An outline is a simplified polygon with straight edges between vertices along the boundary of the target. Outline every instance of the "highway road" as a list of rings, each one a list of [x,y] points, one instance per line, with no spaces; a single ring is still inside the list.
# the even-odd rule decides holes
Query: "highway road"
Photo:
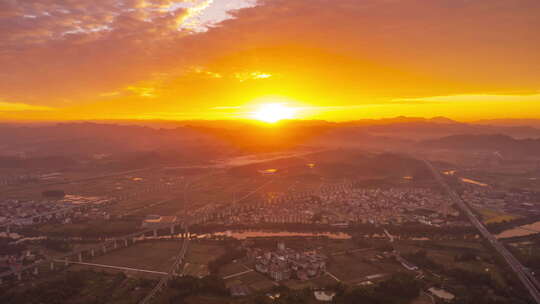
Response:
[[[166,286],[168,282],[174,276],[176,276],[176,272],[180,269],[180,267],[183,263],[189,246],[190,238],[186,237],[183,241],[182,247],[178,255],[176,256],[175,261],[171,267],[167,275],[160,280],[156,286],[152,289],[150,293],[139,302],[139,304],[147,304],[151,302]],[[187,226],[184,233],[189,234]]]
[[[430,162],[426,160],[424,161],[433,174],[435,178],[439,183],[447,192],[452,200],[463,212],[484,238],[490,242],[491,244],[504,259],[520,280],[527,289],[536,303],[540,304],[540,291],[539,293],[540,284],[528,269],[521,264],[501,242],[499,242],[497,238],[491,234],[483,224],[476,216],[465,202],[461,198],[458,194],[455,193],[445,181],[438,170],[436,170]]]

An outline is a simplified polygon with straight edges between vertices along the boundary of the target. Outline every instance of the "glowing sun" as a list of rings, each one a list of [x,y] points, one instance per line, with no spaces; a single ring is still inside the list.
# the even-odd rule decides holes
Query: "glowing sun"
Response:
[[[270,103],[268,104],[264,104],[259,107],[253,114],[253,118],[258,120],[270,123],[274,123],[281,120],[286,119],[290,119],[294,118],[295,109],[291,108],[279,103]]]

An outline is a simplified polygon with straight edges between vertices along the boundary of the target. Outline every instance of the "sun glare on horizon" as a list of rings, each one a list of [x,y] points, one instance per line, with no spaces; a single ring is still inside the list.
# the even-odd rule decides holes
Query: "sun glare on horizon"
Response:
[[[269,123],[274,123],[284,119],[290,119],[294,118],[295,113],[295,109],[286,106],[286,105],[278,103],[271,103],[267,104],[262,104],[253,114],[253,118],[257,120]]]

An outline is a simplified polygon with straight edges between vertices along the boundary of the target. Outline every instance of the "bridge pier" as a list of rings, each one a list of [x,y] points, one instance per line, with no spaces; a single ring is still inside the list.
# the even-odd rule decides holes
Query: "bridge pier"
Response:
[[[108,251],[107,250],[106,245],[103,245],[102,250],[104,254]]]
[[[50,264],[50,270],[53,271],[54,271],[55,265],[54,266],[54,262],[53,260]]]
[[[78,255],[78,261],[81,262],[82,262],[82,253],[81,251]]]
[[[116,239],[113,243],[113,249],[117,249],[117,242]]]
[[[64,260],[64,266],[66,266],[66,268],[69,264],[69,263],[67,256]]]
[[[94,257],[95,255],[95,249],[92,248],[90,252],[91,253],[91,257]]]
[[[128,247],[128,239],[125,239],[124,241],[125,247]]]

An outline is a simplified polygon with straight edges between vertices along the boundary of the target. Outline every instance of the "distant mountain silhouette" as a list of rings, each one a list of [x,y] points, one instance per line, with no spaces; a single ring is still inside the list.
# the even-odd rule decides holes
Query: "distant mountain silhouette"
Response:
[[[87,164],[99,169],[121,169],[138,168],[166,164],[182,164],[201,163],[230,154],[234,153],[233,147],[228,143],[224,142],[212,135],[189,127],[181,127],[174,129],[155,129],[147,127],[98,124],[94,123],[70,123],[44,126],[0,126],[0,168],[30,168],[57,169],[70,168]]]
[[[498,151],[508,155],[534,155],[540,153],[540,139],[516,139],[509,136],[498,134],[494,134],[490,135],[456,135],[444,137],[439,139],[423,141],[419,145],[424,147],[442,149],[465,150],[492,151]]]
[[[143,165],[193,163],[198,163],[235,155],[270,152],[310,147],[325,148],[353,147],[364,148],[373,148],[390,151],[411,148],[421,141],[420,146],[428,148],[475,149],[509,151],[523,155],[539,152],[538,141],[525,138],[540,138],[540,129],[528,127],[485,125],[458,122],[444,117],[424,118],[403,117],[385,119],[332,122],[316,120],[289,120],[270,125],[245,120],[225,121],[211,121],[143,122],[147,126],[136,125],[141,121],[124,121],[120,124],[84,122],[36,125],[0,124],[0,157],[25,161],[0,161],[0,166],[23,167],[42,167],[44,158],[63,157],[66,161],[50,160],[51,167],[60,167],[69,164],[97,163],[103,166],[123,168],[138,167]],[[160,128],[156,125],[169,127]]]
[[[504,126],[527,127],[533,127],[537,128],[540,127],[540,119],[483,119],[485,120],[480,120],[472,122],[472,123],[482,125]]]

